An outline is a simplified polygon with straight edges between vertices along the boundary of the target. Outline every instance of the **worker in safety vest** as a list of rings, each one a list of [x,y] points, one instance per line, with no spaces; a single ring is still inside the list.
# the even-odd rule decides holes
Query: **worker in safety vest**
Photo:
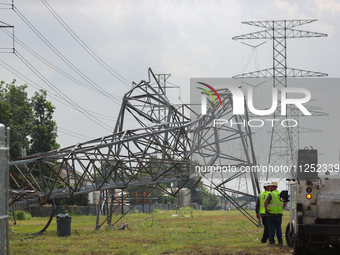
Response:
[[[261,243],[266,243],[269,238],[269,232],[267,224],[267,216],[265,212],[265,210],[264,203],[267,196],[270,192],[270,184],[272,184],[268,181],[267,181],[263,183],[263,187],[265,190],[261,193],[259,195],[256,201],[256,205],[255,210],[257,219],[261,218],[264,228],[263,235],[261,241]]]
[[[283,211],[285,208],[287,204],[287,202],[282,202],[280,199],[280,192],[277,190],[278,184],[276,181],[272,181],[271,184],[271,189],[270,187],[271,192],[268,194],[266,199],[264,203],[265,211],[265,212],[267,216],[267,220],[269,232],[269,243],[271,244],[275,244],[275,239],[274,241],[275,234],[275,232],[278,240],[278,244],[281,245],[283,244],[282,231],[281,225],[282,223],[282,217]]]

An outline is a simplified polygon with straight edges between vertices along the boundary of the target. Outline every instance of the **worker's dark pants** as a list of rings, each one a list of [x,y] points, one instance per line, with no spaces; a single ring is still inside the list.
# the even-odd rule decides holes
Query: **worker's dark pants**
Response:
[[[269,231],[267,221],[267,216],[261,216],[262,221],[264,228],[263,235],[261,241],[262,243],[266,243],[269,238]]]
[[[283,243],[282,232],[281,223],[282,225],[282,215],[277,215],[279,216],[267,216],[267,220],[269,232],[269,242],[272,243],[276,243],[274,242],[275,232],[278,239],[278,243],[282,244]]]

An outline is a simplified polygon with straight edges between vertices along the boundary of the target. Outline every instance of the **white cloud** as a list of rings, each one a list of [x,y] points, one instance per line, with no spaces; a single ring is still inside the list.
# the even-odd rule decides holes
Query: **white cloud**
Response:
[[[339,1],[335,0],[314,0],[317,8],[320,11],[331,11],[333,14],[340,11],[340,5]]]

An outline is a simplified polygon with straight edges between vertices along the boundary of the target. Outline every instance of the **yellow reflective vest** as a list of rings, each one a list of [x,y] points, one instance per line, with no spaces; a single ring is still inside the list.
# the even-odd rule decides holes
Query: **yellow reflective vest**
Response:
[[[259,195],[260,203],[260,214],[265,214],[265,210],[264,203],[266,199],[266,198],[270,192],[268,191],[264,191]]]
[[[283,203],[284,202],[280,201],[280,192],[276,190],[270,192],[272,197],[271,201],[268,203],[267,208],[269,212],[269,213],[274,214],[282,214],[283,212]]]

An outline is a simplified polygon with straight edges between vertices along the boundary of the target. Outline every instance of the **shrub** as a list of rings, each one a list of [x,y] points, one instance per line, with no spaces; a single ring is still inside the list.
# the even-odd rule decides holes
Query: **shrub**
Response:
[[[153,212],[154,213],[158,214],[159,213],[162,211],[159,209],[154,209]]]
[[[17,210],[16,212],[15,210],[15,215],[17,220],[30,220],[32,219],[32,215],[21,210]]]
[[[62,205],[64,206],[61,208],[61,214],[65,214],[69,212],[68,211],[66,205]]]
[[[32,220],[33,217],[32,216],[30,213],[26,213],[25,217],[26,215],[25,219],[28,220]]]
[[[181,211],[184,212],[197,211],[197,210],[189,206],[184,207],[186,208],[181,208]]]
[[[61,213],[64,214],[69,214],[71,216],[77,216],[82,215],[82,213],[78,207],[77,205],[71,205],[67,206],[65,204],[61,209]]]
[[[26,218],[26,213],[24,211],[20,210],[16,211],[15,210],[15,215],[17,220],[25,220]]]
[[[70,209],[70,213],[71,215],[76,216],[82,215],[82,213],[78,207],[77,205],[72,205],[74,206],[70,206],[69,209]]]

